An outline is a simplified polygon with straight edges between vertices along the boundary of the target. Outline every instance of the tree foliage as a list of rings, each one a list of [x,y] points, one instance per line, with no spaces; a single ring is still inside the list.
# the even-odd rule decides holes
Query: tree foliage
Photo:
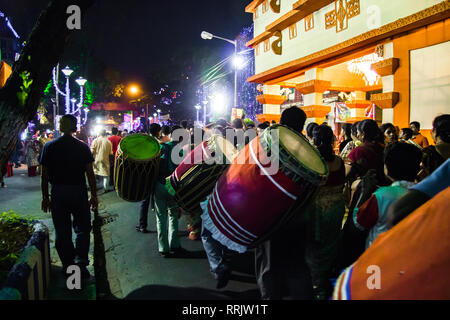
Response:
[[[22,50],[19,60],[13,66],[13,71],[4,87],[0,89],[0,169],[4,168],[14,149],[20,133],[24,130],[28,122],[34,118],[42,95],[51,77],[53,67],[57,64],[70,38],[71,32],[67,27],[66,23],[68,16],[66,12],[69,5],[78,5],[83,12],[93,4],[94,0],[53,0],[43,12],[37,22],[30,36]]]

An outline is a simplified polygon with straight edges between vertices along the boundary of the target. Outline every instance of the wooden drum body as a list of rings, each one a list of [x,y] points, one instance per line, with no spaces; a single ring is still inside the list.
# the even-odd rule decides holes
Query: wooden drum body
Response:
[[[114,184],[119,197],[130,202],[138,202],[143,200],[150,196],[154,188],[159,170],[160,154],[160,147],[158,141],[154,138],[148,135],[142,134],[134,134],[123,138],[119,144],[115,161],[114,176]]]
[[[194,149],[183,161],[177,168],[171,176],[166,179],[166,186],[169,191],[174,197],[179,206],[188,213],[192,214],[201,211],[200,202],[204,200],[212,191],[217,181],[225,169],[229,166],[236,155],[237,151],[231,143],[219,135],[214,135],[209,140],[203,142]]]

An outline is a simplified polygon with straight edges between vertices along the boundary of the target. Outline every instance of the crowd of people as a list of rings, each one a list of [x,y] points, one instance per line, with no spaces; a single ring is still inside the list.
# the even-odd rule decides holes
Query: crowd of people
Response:
[[[440,192],[449,187],[450,129],[450,114],[440,115],[433,122],[432,136],[435,143],[431,144],[420,132],[420,123],[412,122],[409,128],[399,128],[390,123],[380,125],[369,119],[351,124],[344,124],[338,137],[327,124],[309,123],[305,129],[306,115],[300,108],[292,107],[283,112],[279,123],[305,137],[321,156],[328,167],[328,177],[308,204],[302,207],[291,221],[274,232],[271,237],[255,248],[255,272],[262,299],[330,299],[333,289],[333,279],[337,278],[342,270],[354,264],[363,253],[370,248],[379,236],[392,228],[423,204],[430,201]],[[30,175],[35,175],[37,166],[41,166],[43,200],[41,209],[52,212],[56,233],[56,247],[65,268],[74,263],[86,267],[90,224],[88,207],[97,208],[97,182],[100,178],[105,193],[113,189],[114,158],[121,140],[129,132],[120,132],[114,127],[110,135],[104,130],[94,139],[76,131],[76,119],[65,115],[61,120],[62,137],[52,140],[47,135],[28,136],[24,145],[19,142],[11,161],[18,166],[25,158]],[[158,250],[162,257],[182,257],[189,254],[180,244],[178,226],[182,211],[166,188],[166,180],[177,168],[171,156],[174,149],[184,139],[172,133],[183,128],[191,139],[180,152],[183,157],[199,143],[193,137],[199,133],[206,139],[212,131],[225,136],[228,131],[233,131],[235,139],[231,141],[237,150],[242,150],[249,142],[248,136],[256,136],[275,123],[264,122],[256,126],[253,122],[235,119],[231,124],[224,120],[219,120],[202,128],[189,128],[187,121],[181,121],[180,126],[161,126],[157,123],[151,124],[148,133],[159,142],[161,150],[160,167],[154,193],[141,203],[137,232],[147,233],[149,207],[155,212],[158,237]],[[211,237],[211,233],[203,227],[200,215],[186,214],[190,240],[201,240],[207,254],[211,272],[217,281],[217,288],[226,287],[232,272],[230,258],[234,253]],[[75,217],[74,228],[77,235],[76,246],[71,243],[70,214]],[[89,201],[86,185],[86,175],[91,193]],[[48,188],[49,183],[53,185],[51,203]],[[65,197],[67,187],[74,197]]]
[[[23,163],[27,168],[27,173],[30,178],[40,174],[39,161],[38,161],[40,152],[45,144],[53,139],[54,134],[53,130],[49,132],[45,131],[36,131],[36,133],[27,133],[24,140],[18,139],[11,157],[6,167],[0,169],[0,184],[1,188],[6,188],[7,186],[4,180],[4,177],[8,171],[8,166],[12,168],[19,168]]]
[[[450,156],[450,115],[441,115],[434,120],[432,134],[435,145],[430,145],[427,138],[420,133],[420,123],[412,122],[409,128],[400,129],[389,122],[379,126],[373,119],[343,125],[340,137],[336,136],[329,125],[311,123],[303,131],[306,116],[302,110],[294,107],[284,111],[280,123],[305,136],[318,151],[327,164],[329,173],[328,178],[309,205],[303,208],[297,219],[276,231],[273,236],[255,249],[256,272],[257,280],[263,299],[280,299],[286,296],[298,299],[330,299],[333,287],[332,279],[339,275],[339,271],[355,262],[380,234],[389,230],[388,209],[418,184],[437,170]],[[181,127],[170,128],[153,125],[149,132],[163,144],[171,144],[161,156],[167,162],[159,178],[159,186],[155,195],[155,209],[158,225],[159,251],[163,257],[186,252],[181,247],[177,232],[179,213],[176,208],[176,204],[164,188],[164,181],[177,167],[170,163],[169,155],[174,145],[181,141],[171,139],[169,133]],[[190,237],[197,240],[200,233],[213,275],[217,281],[217,287],[222,288],[226,286],[231,274],[230,256],[234,253],[214,239],[209,231],[201,227],[201,221],[197,218],[197,225],[189,225]],[[205,127],[203,132],[213,129],[225,137],[228,130],[234,131],[235,137],[252,130],[257,135],[274,123],[265,122],[256,126],[252,123],[236,119],[230,124],[222,119]],[[138,231],[146,232],[149,198],[141,206],[140,224],[136,227]],[[233,142],[238,151],[250,141],[236,138]],[[185,121],[180,126],[189,131]],[[244,145],[239,145],[238,141],[245,141]],[[164,222],[169,218],[169,226]]]

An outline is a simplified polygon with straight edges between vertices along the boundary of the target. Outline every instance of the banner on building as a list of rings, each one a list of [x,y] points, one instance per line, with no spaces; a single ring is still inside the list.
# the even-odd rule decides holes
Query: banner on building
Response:
[[[159,117],[160,121],[166,121],[170,120],[170,114],[165,114],[167,115],[162,115]]]
[[[336,103],[335,106],[335,122],[341,123],[345,123],[348,117],[349,118],[350,116],[350,110],[345,103]]]

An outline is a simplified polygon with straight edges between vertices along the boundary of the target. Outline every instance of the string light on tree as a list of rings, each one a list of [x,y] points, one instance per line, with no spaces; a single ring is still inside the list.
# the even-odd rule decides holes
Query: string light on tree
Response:
[[[69,114],[70,112],[70,87],[69,78],[70,76],[73,72],[74,71],[67,66],[65,68],[61,70],[65,76],[66,78],[66,87],[65,102],[66,114]]]
[[[71,99],[72,105],[72,110],[71,114],[75,113],[75,104],[77,100],[74,98]]]
[[[84,87],[87,81],[87,80],[82,77],[80,77],[74,81],[80,86],[79,102],[76,106],[77,108],[75,109],[75,103],[78,101],[74,98],[70,98],[70,83],[69,79],[73,72],[74,71],[67,66],[61,70],[66,78],[66,86],[65,91],[67,92],[62,92],[59,87],[57,79],[56,68],[54,68],[52,73],[53,77],[53,84],[57,93],[65,97],[65,114],[78,115],[81,119],[80,123],[86,124],[87,120],[87,115],[90,109],[86,108],[83,110],[84,103]],[[81,117],[83,111],[84,111],[84,118]],[[70,104],[73,104],[71,109]]]
[[[84,86],[87,81],[87,80],[81,77],[79,77],[76,81],[76,82],[80,87],[80,103],[78,105],[78,109],[82,108],[84,100]]]

